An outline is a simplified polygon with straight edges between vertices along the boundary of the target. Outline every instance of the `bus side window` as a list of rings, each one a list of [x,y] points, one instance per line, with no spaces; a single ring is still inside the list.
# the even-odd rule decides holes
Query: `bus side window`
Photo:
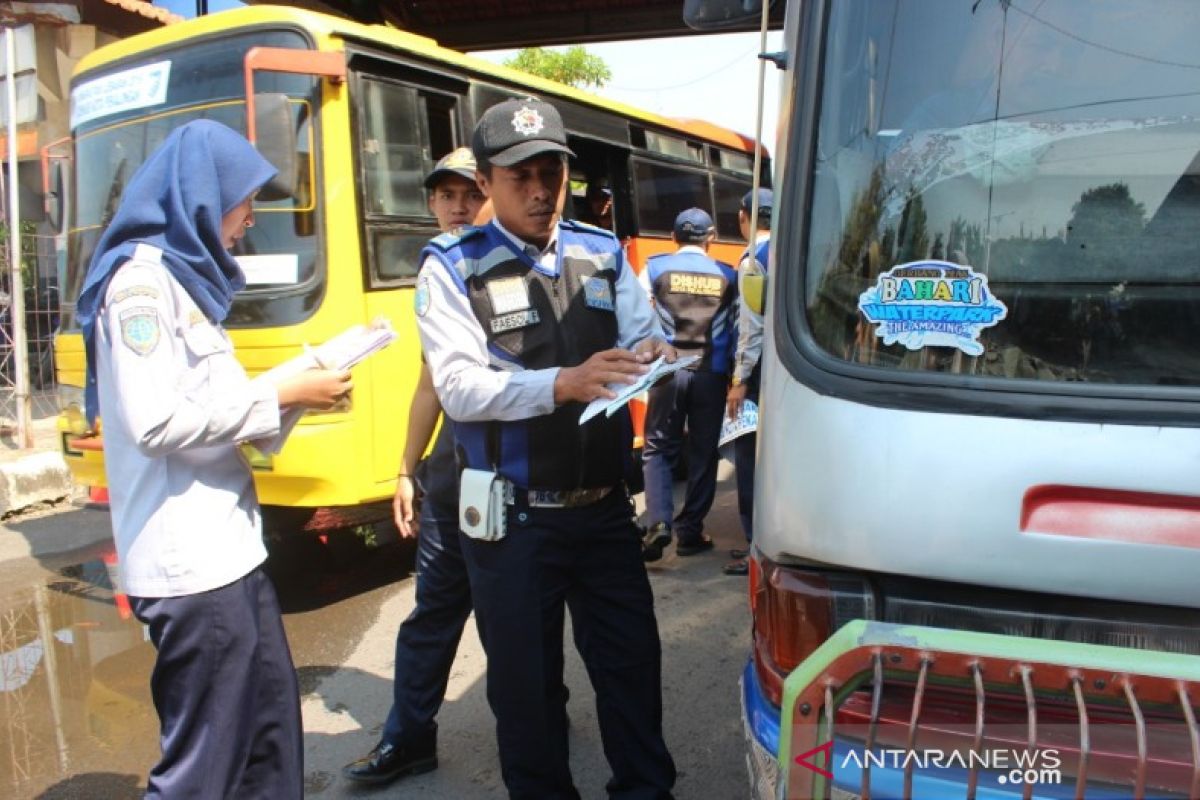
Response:
[[[436,223],[429,211],[423,180],[437,158],[452,150],[458,143],[456,119],[458,96],[422,89],[375,77],[364,77],[361,83],[363,100],[360,106],[360,161],[369,281],[371,286],[389,286],[414,279],[420,266],[417,262],[421,249],[437,232]]]
[[[367,79],[362,82],[364,96],[363,100],[361,156],[364,173],[364,190],[367,213],[419,215],[423,212],[425,201],[421,179],[431,158],[427,145],[428,128],[416,89],[373,79]]]

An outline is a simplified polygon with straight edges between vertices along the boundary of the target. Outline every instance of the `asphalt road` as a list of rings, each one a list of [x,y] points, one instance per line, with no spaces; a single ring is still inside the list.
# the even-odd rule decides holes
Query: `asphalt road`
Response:
[[[108,514],[101,511],[67,507],[8,521],[0,529],[0,768],[0,795],[23,798],[137,798],[157,751],[157,725],[146,684],[154,656],[140,625],[126,615],[109,582]],[[306,795],[313,798],[416,796],[460,800],[504,796],[495,746],[494,722],[485,698],[486,661],[471,622],[464,635],[440,719],[439,770],[374,791],[355,788],[339,777],[340,767],[373,747],[389,705],[395,631],[413,607],[412,544],[392,542],[370,549],[342,540],[323,546],[311,539],[295,538],[273,552],[267,567],[277,585],[301,686],[305,730]],[[748,652],[749,622],[744,579],[721,575],[726,550],[740,543],[731,476],[725,464],[708,531],[719,543],[714,552],[680,560],[671,549],[650,571],[663,645],[665,733],[679,771],[676,797],[718,800],[747,797],[737,682]],[[608,771],[601,747],[590,685],[574,647],[568,645],[566,679],[570,692],[572,770],[583,798],[603,798]]]

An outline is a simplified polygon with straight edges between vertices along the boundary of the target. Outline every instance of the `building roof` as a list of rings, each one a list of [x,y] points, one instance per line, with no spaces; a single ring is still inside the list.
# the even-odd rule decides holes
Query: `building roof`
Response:
[[[125,10],[158,22],[165,25],[183,21],[183,17],[173,13],[164,8],[158,7],[142,0],[102,0],[107,4],[119,7]]]

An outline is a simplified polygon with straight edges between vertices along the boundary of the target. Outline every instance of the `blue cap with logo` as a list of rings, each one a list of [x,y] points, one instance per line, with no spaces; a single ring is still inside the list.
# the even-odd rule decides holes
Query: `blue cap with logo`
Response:
[[[674,238],[680,242],[700,242],[714,231],[713,220],[707,212],[699,208],[690,208],[680,213],[676,218],[674,225]]]

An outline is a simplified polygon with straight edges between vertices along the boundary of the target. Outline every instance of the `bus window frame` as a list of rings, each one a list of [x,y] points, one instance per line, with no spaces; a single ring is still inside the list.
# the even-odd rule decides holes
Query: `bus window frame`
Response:
[[[643,162],[657,166],[678,169],[684,172],[701,174],[705,180],[708,204],[706,211],[714,214],[717,208],[714,183],[714,179],[718,176],[732,180],[740,180],[737,176],[725,170],[718,170],[709,165],[696,163],[663,157],[660,153],[643,150],[634,150],[629,157],[628,175],[636,229],[639,236],[660,236],[671,237],[674,229],[662,230],[644,227],[637,186],[636,165]],[[740,237],[735,239],[718,235],[716,241],[721,243],[744,244]],[[749,192],[750,181],[748,175],[745,179]],[[680,208],[676,213],[685,209]]]
[[[382,233],[411,233],[431,240],[439,234],[435,215],[429,212],[426,201],[424,214],[392,214],[368,211],[366,169],[362,155],[364,126],[370,109],[366,103],[350,102],[353,109],[351,130],[353,158],[359,207],[359,226],[363,263],[364,291],[410,288],[415,285],[420,264],[412,276],[390,277],[383,275],[377,255],[376,235]],[[452,109],[449,115],[455,146],[461,146],[464,136],[463,107],[468,95],[450,90],[445,80],[427,82],[421,77],[434,74],[424,70],[414,69],[414,63],[397,60],[386,60],[372,53],[365,59],[351,58],[347,81],[351,98],[362,98],[366,81],[375,81],[413,90],[426,116],[422,121],[423,146],[431,166],[433,157],[428,129],[428,110],[423,101],[426,96],[435,95],[448,100]],[[463,79],[453,82],[466,87],[470,82]],[[424,189],[424,199],[428,201],[428,192]],[[363,67],[364,60],[371,68]]]
[[[1048,382],[946,373],[907,371],[857,364],[829,354],[819,346],[809,325],[807,311],[809,233],[817,140],[824,76],[826,20],[830,1],[803,4],[794,28],[790,18],[786,30],[796,30],[797,65],[787,72],[782,91],[794,99],[788,119],[783,121],[787,150],[776,157],[784,178],[776,192],[777,215],[772,226],[769,309],[784,308],[775,314],[774,343],[778,359],[793,379],[821,395],[877,407],[909,411],[1092,423],[1114,423],[1149,426],[1200,427],[1200,389],[1194,387]],[[790,269],[774,268],[782,252]],[[790,136],[785,133],[798,121],[804,122]],[[778,225],[784,217],[796,224]],[[801,303],[789,303],[790,298],[801,298]]]

